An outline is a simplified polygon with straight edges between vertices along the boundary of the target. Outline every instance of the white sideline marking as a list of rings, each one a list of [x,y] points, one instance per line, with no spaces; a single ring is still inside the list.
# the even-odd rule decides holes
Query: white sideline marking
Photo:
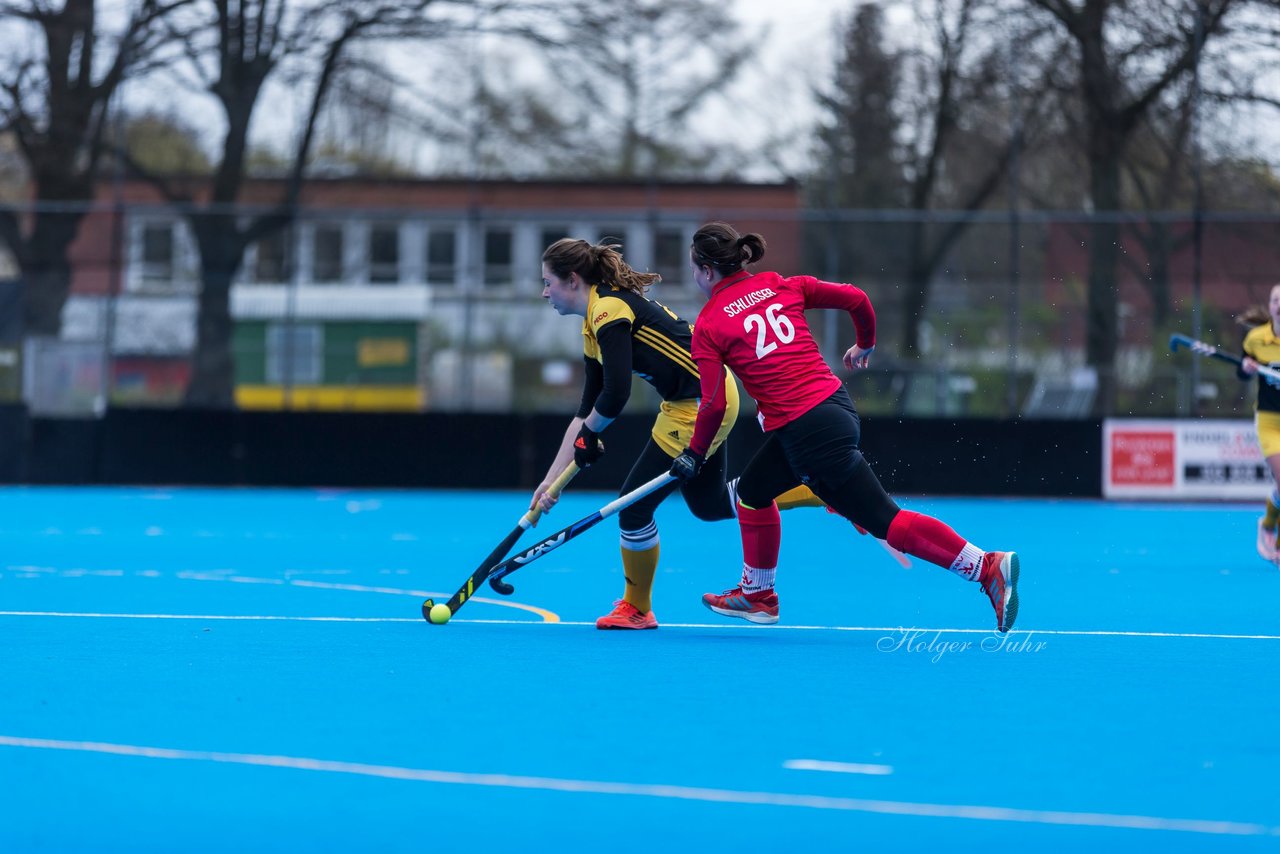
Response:
[[[294,616],[272,615],[208,615],[186,614],[138,614],[116,613],[15,611],[1,611],[0,616],[125,619],[253,621],[345,622],[358,623],[377,623],[424,622],[421,618],[352,617],[340,616]],[[507,621],[515,624],[523,621]]]
[[[790,770],[802,770],[871,775],[890,775],[894,771],[890,765],[849,763],[822,760],[806,759],[794,759],[783,762],[783,767]]]
[[[1033,810],[992,806],[936,804],[692,787],[493,774],[483,774],[409,768],[287,756],[198,751],[120,744],[39,739],[0,735],[0,746],[95,753],[161,759],[212,762],[346,774],[420,782],[562,792],[635,796],[717,803],[775,806],[935,818],[958,818],[989,821],[1167,831],[1233,836],[1280,836],[1280,828],[1255,823],[1115,814]]]
[[[0,611],[0,617],[34,617],[156,619],[333,622],[387,623],[422,622],[421,618],[384,617],[246,615],[148,614],[79,612]],[[662,629],[690,629],[768,631],[824,631],[894,633],[909,632],[993,635],[995,631],[988,629],[929,627],[879,627],[857,626],[779,625],[762,626],[739,623],[708,624],[688,623],[661,623]],[[1004,637],[1012,638],[1022,635],[1122,637],[1241,640],[1280,640],[1280,635],[1208,633],[1138,632],[1100,630],[1033,630],[1013,630]],[[581,621],[486,619],[453,618],[450,623],[509,625],[555,625],[569,627],[594,627],[594,622]],[[541,614],[543,610],[518,603],[474,597],[470,601],[500,604]]]

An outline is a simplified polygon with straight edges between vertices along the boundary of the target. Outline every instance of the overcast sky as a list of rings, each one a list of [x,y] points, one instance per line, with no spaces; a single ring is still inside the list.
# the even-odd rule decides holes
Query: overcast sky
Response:
[[[736,139],[754,142],[794,129],[790,151],[778,150],[778,158],[790,175],[801,166],[807,152],[808,131],[814,119],[811,90],[830,78],[834,42],[833,21],[858,4],[859,0],[729,0],[736,17],[750,33],[758,33],[767,25],[769,34],[756,43],[759,59],[728,88],[729,104],[709,109],[725,111],[713,119],[716,126],[733,127]],[[256,111],[252,136],[255,143],[277,146],[296,128],[296,118],[306,105],[303,93],[271,81],[265,94],[273,108]],[[135,109],[154,108],[170,94],[164,83],[142,84],[130,85],[126,98]],[[769,180],[782,176],[768,166],[749,172],[746,177]],[[421,167],[431,169],[430,162],[405,151]],[[212,103],[198,103],[200,114],[212,111]],[[183,100],[181,109],[190,112],[195,103]],[[216,124],[213,113],[208,118]]]
[[[805,164],[814,119],[812,90],[826,86],[831,77],[835,43],[834,26],[864,0],[727,0],[736,18],[753,34],[768,26],[768,35],[754,43],[759,59],[728,88],[729,102],[716,110],[724,111],[704,124],[732,129],[736,139],[752,144],[781,135],[787,142],[775,146],[780,172],[766,167],[749,172],[747,177],[773,179],[783,174],[797,174]],[[259,143],[279,142],[296,127],[296,117],[306,105],[301,93],[275,83],[269,90],[273,100],[271,109],[260,109],[255,117],[254,140]],[[140,105],[156,107],[174,93],[143,84],[129,87],[125,98],[136,108]],[[885,0],[889,28],[910,14],[909,0]],[[1274,134],[1277,122],[1274,112],[1259,117],[1247,130],[1262,135]],[[190,112],[195,104],[207,111],[213,105],[180,98],[181,109]],[[1280,149],[1269,147],[1275,154],[1270,158],[1273,164],[1280,159]],[[418,162],[420,167],[431,168],[428,162]]]
[[[785,56],[803,64],[824,63],[830,58],[832,20],[836,14],[844,14],[855,5],[854,0],[732,0],[732,4],[740,20],[747,24],[766,23],[770,25],[774,34],[767,48],[770,56]]]
[[[831,78],[835,39],[833,25],[838,16],[845,16],[859,0],[730,0],[736,16],[749,31],[756,32],[767,24],[770,34],[756,47],[760,58],[731,88],[733,94],[726,118],[735,129],[737,137],[754,141],[772,138],[780,131],[796,131],[789,136],[794,142],[789,150],[777,150],[777,158],[784,166],[784,172],[794,174],[802,166],[808,151],[809,130],[814,120],[812,91]],[[769,179],[781,177],[766,167],[757,172],[749,172],[747,177]],[[771,105],[771,109],[761,110],[761,103]]]

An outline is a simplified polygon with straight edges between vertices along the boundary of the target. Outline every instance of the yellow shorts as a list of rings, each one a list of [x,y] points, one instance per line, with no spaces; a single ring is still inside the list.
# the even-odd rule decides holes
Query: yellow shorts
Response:
[[[692,437],[697,415],[698,401],[691,399],[676,401],[663,401],[652,431],[652,438],[673,460],[687,448]],[[728,374],[725,381],[726,407],[723,421],[707,453],[708,458],[713,454],[728,436],[738,417],[740,405],[739,393],[736,381],[732,375]]]
[[[1274,455],[1280,454],[1280,413],[1265,411],[1256,412],[1255,426],[1258,439],[1264,458],[1269,458]]]

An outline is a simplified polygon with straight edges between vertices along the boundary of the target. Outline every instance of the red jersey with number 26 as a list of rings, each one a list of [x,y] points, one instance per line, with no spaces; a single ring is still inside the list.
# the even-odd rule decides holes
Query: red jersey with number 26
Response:
[[[853,285],[825,282],[809,276],[784,277],[772,272],[753,274],[743,271],[719,281],[695,321],[691,351],[700,371],[702,400],[690,448],[704,454],[721,421],[725,404],[721,387],[724,365],[740,378],[747,393],[756,401],[762,430],[773,431],[804,414],[842,386],[825,361],[808,328],[804,310],[817,308],[840,309],[850,312],[860,348],[874,347],[876,326],[874,310],[866,293]]]

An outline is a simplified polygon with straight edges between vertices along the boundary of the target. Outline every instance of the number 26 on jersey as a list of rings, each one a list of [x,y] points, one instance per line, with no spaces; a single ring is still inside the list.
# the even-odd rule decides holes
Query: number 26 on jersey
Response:
[[[756,339],[756,357],[761,360],[781,344],[789,343],[794,339],[796,332],[794,325],[788,317],[782,314],[783,306],[780,302],[768,306],[763,313],[754,313],[746,316],[744,320],[744,329],[749,333],[754,332]]]

